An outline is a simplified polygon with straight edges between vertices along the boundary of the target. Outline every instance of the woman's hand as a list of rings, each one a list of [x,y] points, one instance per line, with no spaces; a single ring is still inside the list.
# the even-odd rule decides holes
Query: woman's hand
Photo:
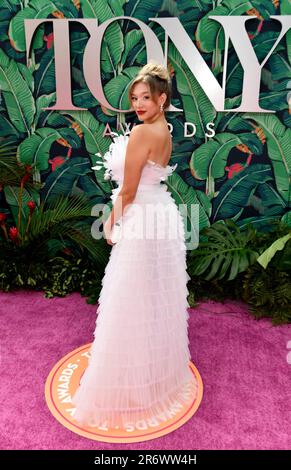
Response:
[[[103,230],[105,238],[108,244],[113,246],[116,243],[113,243],[110,237],[111,237],[111,231],[112,231],[110,226],[110,222],[108,220],[104,223],[103,228]]]

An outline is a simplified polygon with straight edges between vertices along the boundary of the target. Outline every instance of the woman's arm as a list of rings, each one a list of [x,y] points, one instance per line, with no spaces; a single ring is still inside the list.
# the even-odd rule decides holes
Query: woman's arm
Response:
[[[120,218],[124,214],[126,207],[134,201],[137,190],[143,169],[148,159],[150,146],[149,145],[149,131],[145,125],[141,124],[134,127],[131,132],[127,145],[125,160],[123,185],[118,195],[108,218],[104,224],[104,231],[109,234],[114,224],[117,223]]]

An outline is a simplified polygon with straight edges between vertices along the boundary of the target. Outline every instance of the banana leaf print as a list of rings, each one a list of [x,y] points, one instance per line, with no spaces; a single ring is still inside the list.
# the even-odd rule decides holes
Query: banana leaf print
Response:
[[[111,73],[116,75],[117,66],[120,61],[123,48],[123,35],[119,23],[116,21],[109,25],[103,37],[101,52],[101,58],[100,58],[102,69],[105,73]],[[87,18],[94,18],[98,19],[98,25],[115,16],[122,16],[122,9],[119,1],[115,3],[115,11],[112,7],[114,2],[110,3],[106,0],[81,0],[80,3],[84,17]],[[118,10],[116,7],[116,3],[119,8]]]
[[[4,191],[6,200],[10,207],[13,217],[15,225],[17,225],[18,214],[19,204],[19,195],[20,189],[16,186],[5,186]],[[35,196],[32,191],[28,191],[28,190],[24,188],[22,198],[22,204],[20,209],[22,214],[22,218],[25,223],[29,213],[29,209],[27,206],[27,202]]]
[[[143,21],[154,33],[167,55],[167,65],[173,85],[172,104],[182,111],[165,115],[172,130],[173,151],[170,164],[179,164],[166,183],[177,204],[186,204],[186,230],[195,234],[214,223],[229,218],[233,219],[243,231],[249,223],[267,230],[273,220],[279,219],[291,226],[290,154],[291,134],[291,118],[287,96],[291,88],[291,30],[279,43],[262,70],[259,103],[262,108],[274,110],[274,114],[229,112],[239,106],[241,101],[243,70],[231,43],[228,45],[225,106],[226,112],[217,112],[198,83],[172,41],[168,41],[164,29],[149,18],[177,17],[217,80],[221,81],[225,43],[223,28],[208,16],[221,15],[248,15],[257,17],[247,23],[247,33],[259,63],[265,58],[279,34],[278,22],[270,19],[271,15],[291,15],[289,0],[198,0],[181,2],[108,0],[4,0],[1,4],[0,33],[1,46],[0,53],[0,138],[17,146],[16,161],[25,168],[31,169],[33,182],[38,184],[38,189],[27,187],[23,189],[21,212],[24,222],[29,215],[27,201],[36,201],[36,214],[41,200],[47,206],[61,195],[87,197],[89,204],[107,203],[113,186],[113,182],[104,180],[102,172],[91,170],[110,146],[109,131],[125,131],[136,123],[135,113],[120,113],[107,109],[90,92],[83,73],[83,56],[90,37],[87,31],[76,23],[70,25],[70,50],[72,85],[72,101],[75,106],[85,107],[89,111],[66,111],[44,110],[56,103],[56,91],[53,29],[50,23],[39,26],[33,38],[29,60],[26,65],[25,20],[32,19],[91,18],[99,25],[116,16],[129,16]],[[111,105],[124,111],[129,109],[127,91],[132,80],[149,58],[143,33],[132,20],[120,20],[112,23],[105,31],[101,48],[100,65],[104,94]],[[18,221],[19,188],[13,178],[7,178],[7,186],[4,181],[0,209],[11,214],[10,220]],[[185,121],[196,124],[196,134],[185,138]],[[191,220],[191,204],[199,205],[199,221]],[[214,122],[215,135],[210,137],[206,135],[208,122]],[[53,237],[52,246],[59,246],[57,237]]]
[[[87,159],[79,158],[74,158],[65,161],[52,172],[46,179],[46,183],[44,187],[41,192],[41,199],[45,204],[49,201],[50,203],[53,199],[57,199],[57,196],[61,193],[64,195],[68,196],[72,194],[76,191],[77,184],[80,177],[86,175],[91,172],[89,161]]]
[[[258,184],[264,183],[272,180],[272,175],[271,166],[257,164],[245,168],[222,186],[217,196],[212,201],[213,212],[212,213],[212,222],[227,218],[237,219],[249,202],[250,197],[255,190]]]
[[[255,120],[263,131],[266,137],[266,142],[268,149],[268,154],[272,162],[277,189],[280,194],[286,203],[290,203],[291,171],[291,156],[290,151],[291,133],[291,129],[287,129],[276,116],[268,116],[258,113],[257,112],[254,116],[246,114],[242,115],[247,119]]]
[[[253,217],[248,217],[235,221],[239,228],[243,231],[244,230],[250,225],[254,228],[260,231],[267,232],[271,230],[272,230],[272,226],[278,219],[273,216],[251,216]]]
[[[229,133],[224,133],[218,135],[207,143],[201,145],[198,149],[193,152],[190,163],[191,172],[196,179],[206,180],[206,193],[211,199],[215,193],[215,180],[224,176],[226,171],[225,169],[228,156],[231,149],[236,146],[243,145],[246,141],[249,147],[256,153],[260,147],[258,139],[254,136],[249,134],[244,134],[244,140],[242,135],[237,135]],[[254,141],[255,145],[252,145],[252,138]]]
[[[49,158],[50,148],[53,142],[62,137],[59,131],[55,129],[47,128],[39,128],[34,134],[23,141],[20,145],[18,149],[18,156],[21,162],[32,165],[39,170],[46,170],[50,164],[48,162]]]
[[[168,177],[167,185],[179,208],[179,205],[184,219],[185,234],[187,232],[189,239],[194,240],[199,239],[199,231],[203,228],[209,226],[209,216],[211,209],[210,203],[203,193],[188,186],[179,176],[174,173],[174,174]],[[191,206],[195,211],[195,205],[199,210],[199,216],[197,220],[191,216]]]
[[[158,16],[158,14],[162,9],[163,0],[147,0],[146,4],[143,0],[130,0],[124,4],[124,16],[128,16],[137,18],[145,22],[148,18]],[[126,35],[130,26],[131,22],[127,19],[124,26],[124,34]]]
[[[21,51],[26,51],[24,24],[25,19],[36,19],[47,18],[50,16],[62,18],[62,17],[73,18],[78,16],[78,11],[73,3],[53,0],[31,0],[26,3],[25,7],[20,9],[10,22],[8,34],[12,41],[16,50]],[[33,45],[34,49],[38,49],[42,47],[45,40],[44,33],[44,25],[40,25],[35,34]],[[22,1],[17,3],[22,4]]]
[[[41,60],[37,69],[34,74],[35,84],[35,96],[38,97],[44,95],[48,95],[54,93],[55,89],[55,70],[53,50],[54,49],[50,48],[43,53]]]
[[[130,105],[128,98],[128,89],[131,82],[138,72],[138,67],[129,67],[131,68],[126,68],[116,77],[111,80],[105,85],[104,90],[106,96],[110,104],[116,108],[123,109],[129,109]],[[117,114],[113,111],[108,110],[108,113]]]
[[[196,42],[199,49],[203,52],[212,53],[212,65],[213,73],[216,74],[222,71],[223,66],[222,61],[222,52],[225,46],[223,27],[216,21],[209,19],[209,16],[230,15],[237,15],[235,16],[243,15],[252,8],[252,2],[246,1],[241,2],[229,0],[225,0],[222,5],[210,10],[199,22],[195,34]]]
[[[273,186],[272,183],[266,183],[258,184],[257,190],[258,198],[260,205],[255,207],[261,215],[273,216],[282,215],[288,208],[287,204]]]
[[[291,226],[291,211],[286,212],[283,216],[282,215],[281,221],[286,224],[286,225]]]
[[[31,90],[28,84],[32,81],[30,76],[30,80],[25,80],[22,75],[16,62],[11,59],[0,49],[0,85],[9,119],[20,133],[29,134],[35,111],[35,104]]]

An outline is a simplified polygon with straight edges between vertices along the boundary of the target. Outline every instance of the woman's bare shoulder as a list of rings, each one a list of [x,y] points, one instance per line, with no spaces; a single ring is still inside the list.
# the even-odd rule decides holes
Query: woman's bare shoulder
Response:
[[[167,140],[171,139],[171,135],[168,129],[159,127],[152,124],[142,123],[144,124],[139,124],[134,126],[130,132],[130,136],[134,136],[132,140],[145,142],[152,148],[152,142],[160,142],[163,146]]]
[[[130,136],[133,135],[149,135],[150,129],[147,124],[140,124],[133,126],[133,127],[130,132]]]
[[[143,143],[147,143],[149,142],[149,138],[153,136],[152,131],[147,125],[148,124],[138,124],[133,127],[130,132],[129,139],[130,140],[140,144],[141,142]]]
[[[127,148],[132,150],[134,152],[139,151],[142,147],[146,152],[147,155],[149,153],[150,145],[150,141],[149,137],[150,137],[149,131],[147,127],[144,127],[144,123],[139,125],[135,125],[132,129],[129,136],[129,139]]]

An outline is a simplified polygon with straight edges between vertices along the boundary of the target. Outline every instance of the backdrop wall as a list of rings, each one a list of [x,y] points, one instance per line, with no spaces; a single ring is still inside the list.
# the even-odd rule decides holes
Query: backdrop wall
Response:
[[[21,200],[23,217],[29,218],[28,200],[33,200],[37,206],[42,201],[47,204],[58,195],[84,193],[93,204],[108,202],[114,182],[104,180],[102,172],[90,169],[97,161],[96,152],[104,154],[111,142],[109,131],[123,132],[120,125],[139,123],[134,113],[117,113],[99,104],[90,91],[85,81],[83,71],[83,56],[89,37],[88,31],[78,23],[70,24],[70,49],[72,84],[72,100],[75,106],[89,109],[85,111],[43,110],[56,102],[54,40],[51,23],[47,23],[39,27],[33,39],[29,62],[27,64],[24,20],[36,18],[97,18],[99,24],[115,16],[127,16],[138,18],[150,27],[165,49],[165,32],[161,26],[147,19],[151,17],[177,17],[218,81],[222,81],[224,46],[223,29],[214,21],[207,18],[212,15],[256,15],[247,24],[248,35],[260,63],[264,59],[280,32],[280,23],[270,19],[270,15],[288,15],[288,0],[241,1],[231,0],[220,1],[200,0],[169,2],[158,0],[147,1],[89,0],[34,0],[28,1],[2,0],[0,20],[0,74],[1,96],[0,134],[2,147],[16,144],[18,161],[33,166],[33,180],[40,183],[39,189],[25,188]],[[275,114],[228,112],[217,112],[209,100],[172,42],[168,42],[167,61],[173,84],[172,104],[183,111],[166,113],[167,122],[172,125],[173,149],[171,164],[179,163],[177,169],[167,182],[169,188],[178,204],[199,204],[199,229],[230,217],[242,227],[251,221],[256,227],[265,228],[273,218],[290,222],[291,117],[288,102],[288,91],[291,87],[290,64],[291,46],[290,30],[280,42],[263,68],[259,103],[262,108],[274,110]],[[127,89],[132,79],[148,59],[142,31],[132,21],[122,20],[109,26],[105,32],[101,53],[101,72],[105,95],[112,106],[125,110],[129,108]],[[231,42],[229,46],[226,85],[226,109],[238,107],[241,99],[243,70]],[[19,186],[2,181],[0,196],[0,211],[17,220],[19,201]],[[190,137],[185,135],[185,122],[195,123],[197,132]],[[216,135],[210,138],[206,134],[206,124],[213,121]]]

